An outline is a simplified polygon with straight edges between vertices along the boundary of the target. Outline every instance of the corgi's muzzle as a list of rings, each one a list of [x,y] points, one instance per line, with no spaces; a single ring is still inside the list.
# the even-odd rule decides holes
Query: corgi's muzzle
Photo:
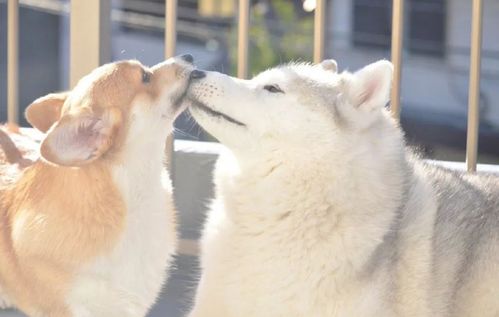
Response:
[[[186,62],[190,64],[193,64],[194,60],[193,56],[190,54],[182,54],[184,55],[180,55],[179,58]]]
[[[177,94],[173,99],[173,108],[176,109],[182,108],[181,107],[186,96],[192,81],[198,79],[202,78],[206,76],[206,73],[202,71],[196,69],[192,69],[189,74],[187,81],[184,88],[181,93]],[[189,54],[186,54],[176,57],[192,65],[194,61],[193,55]]]

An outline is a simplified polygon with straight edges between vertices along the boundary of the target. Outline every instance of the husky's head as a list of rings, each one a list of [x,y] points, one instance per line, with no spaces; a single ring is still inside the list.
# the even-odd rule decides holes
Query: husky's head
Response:
[[[352,146],[361,143],[375,143],[380,141],[387,129],[398,131],[385,108],[388,101],[393,69],[391,62],[383,60],[369,65],[354,73],[347,72],[337,73],[334,60],[327,60],[319,64],[291,64],[277,67],[266,71],[249,80],[242,80],[215,72],[208,72],[206,77],[192,84],[188,93],[188,98],[191,102],[190,110],[195,119],[211,134],[233,150],[234,154],[242,153],[253,156],[261,156],[270,153],[287,156],[312,151],[317,155],[324,149],[342,152],[352,151]]]

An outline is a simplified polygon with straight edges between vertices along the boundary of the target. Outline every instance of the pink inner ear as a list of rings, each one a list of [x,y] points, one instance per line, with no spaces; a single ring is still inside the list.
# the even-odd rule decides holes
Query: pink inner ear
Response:
[[[78,126],[76,134],[77,136],[77,142],[79,143],[86,144],[91,145],[89,144],[94,144],[95,140],[99,138],[100,134],[100,130],[99,123],[100,119],[96,119],[92,118],[87,122],[83,122]]]
[[[108,136],[109,129],[105,125],[104,121],[99,118],[89,118],[84,121],[78,126],[75,138],[75,144],[72,146],[76,146],[88,149],[88,155],[87,159],[90,159],[99,154],[103,149],[107,140]]]
[[[362,90],[359,96],[359,105],[361,105],[368,102],[373,98],[376,91],[379,87],[378,83],[375,80],[369,79],[362,88]]]
[[[112,128],[111,123],[102,118],[93,116],[80,115],[72,118],[67,118],[51,130],[42,145],[42,156],[47,160],[59,165],[76,166],[84,164],[99,156],[107,150],[110,133]]]

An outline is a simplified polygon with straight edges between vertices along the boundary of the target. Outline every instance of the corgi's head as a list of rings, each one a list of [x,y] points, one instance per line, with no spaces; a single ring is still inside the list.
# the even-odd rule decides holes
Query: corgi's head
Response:
[[[150,68],[143,65],[137,61],[122,61],[103,65],[81,79],[71,91],[47,95],[34,101],[26,110],[26,119],[36,128],[47,133],[40,150],[42,157],[52,163],[65,166],[81,166],[99,159],[112,159],[119,158],[125,147],[135,144],[147,143],[161,144],[172,129],[174,120],[183,111],[182,100],[191,81],[191,73],[201,73],[193,68],[191,55],[185,55],[169,59]]]

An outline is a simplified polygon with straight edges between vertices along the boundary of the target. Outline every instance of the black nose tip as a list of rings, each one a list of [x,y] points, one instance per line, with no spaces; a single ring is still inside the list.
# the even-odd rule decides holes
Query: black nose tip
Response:
[[[190,75],[191,78],[194,79],[200,79],[206,77],[206,73],[203,71],[197,70],[193,70]]]
[[[184,54],[179,57],[182,59],[182,60],[192,64],[194,60],[193,56],[190,54]]]

